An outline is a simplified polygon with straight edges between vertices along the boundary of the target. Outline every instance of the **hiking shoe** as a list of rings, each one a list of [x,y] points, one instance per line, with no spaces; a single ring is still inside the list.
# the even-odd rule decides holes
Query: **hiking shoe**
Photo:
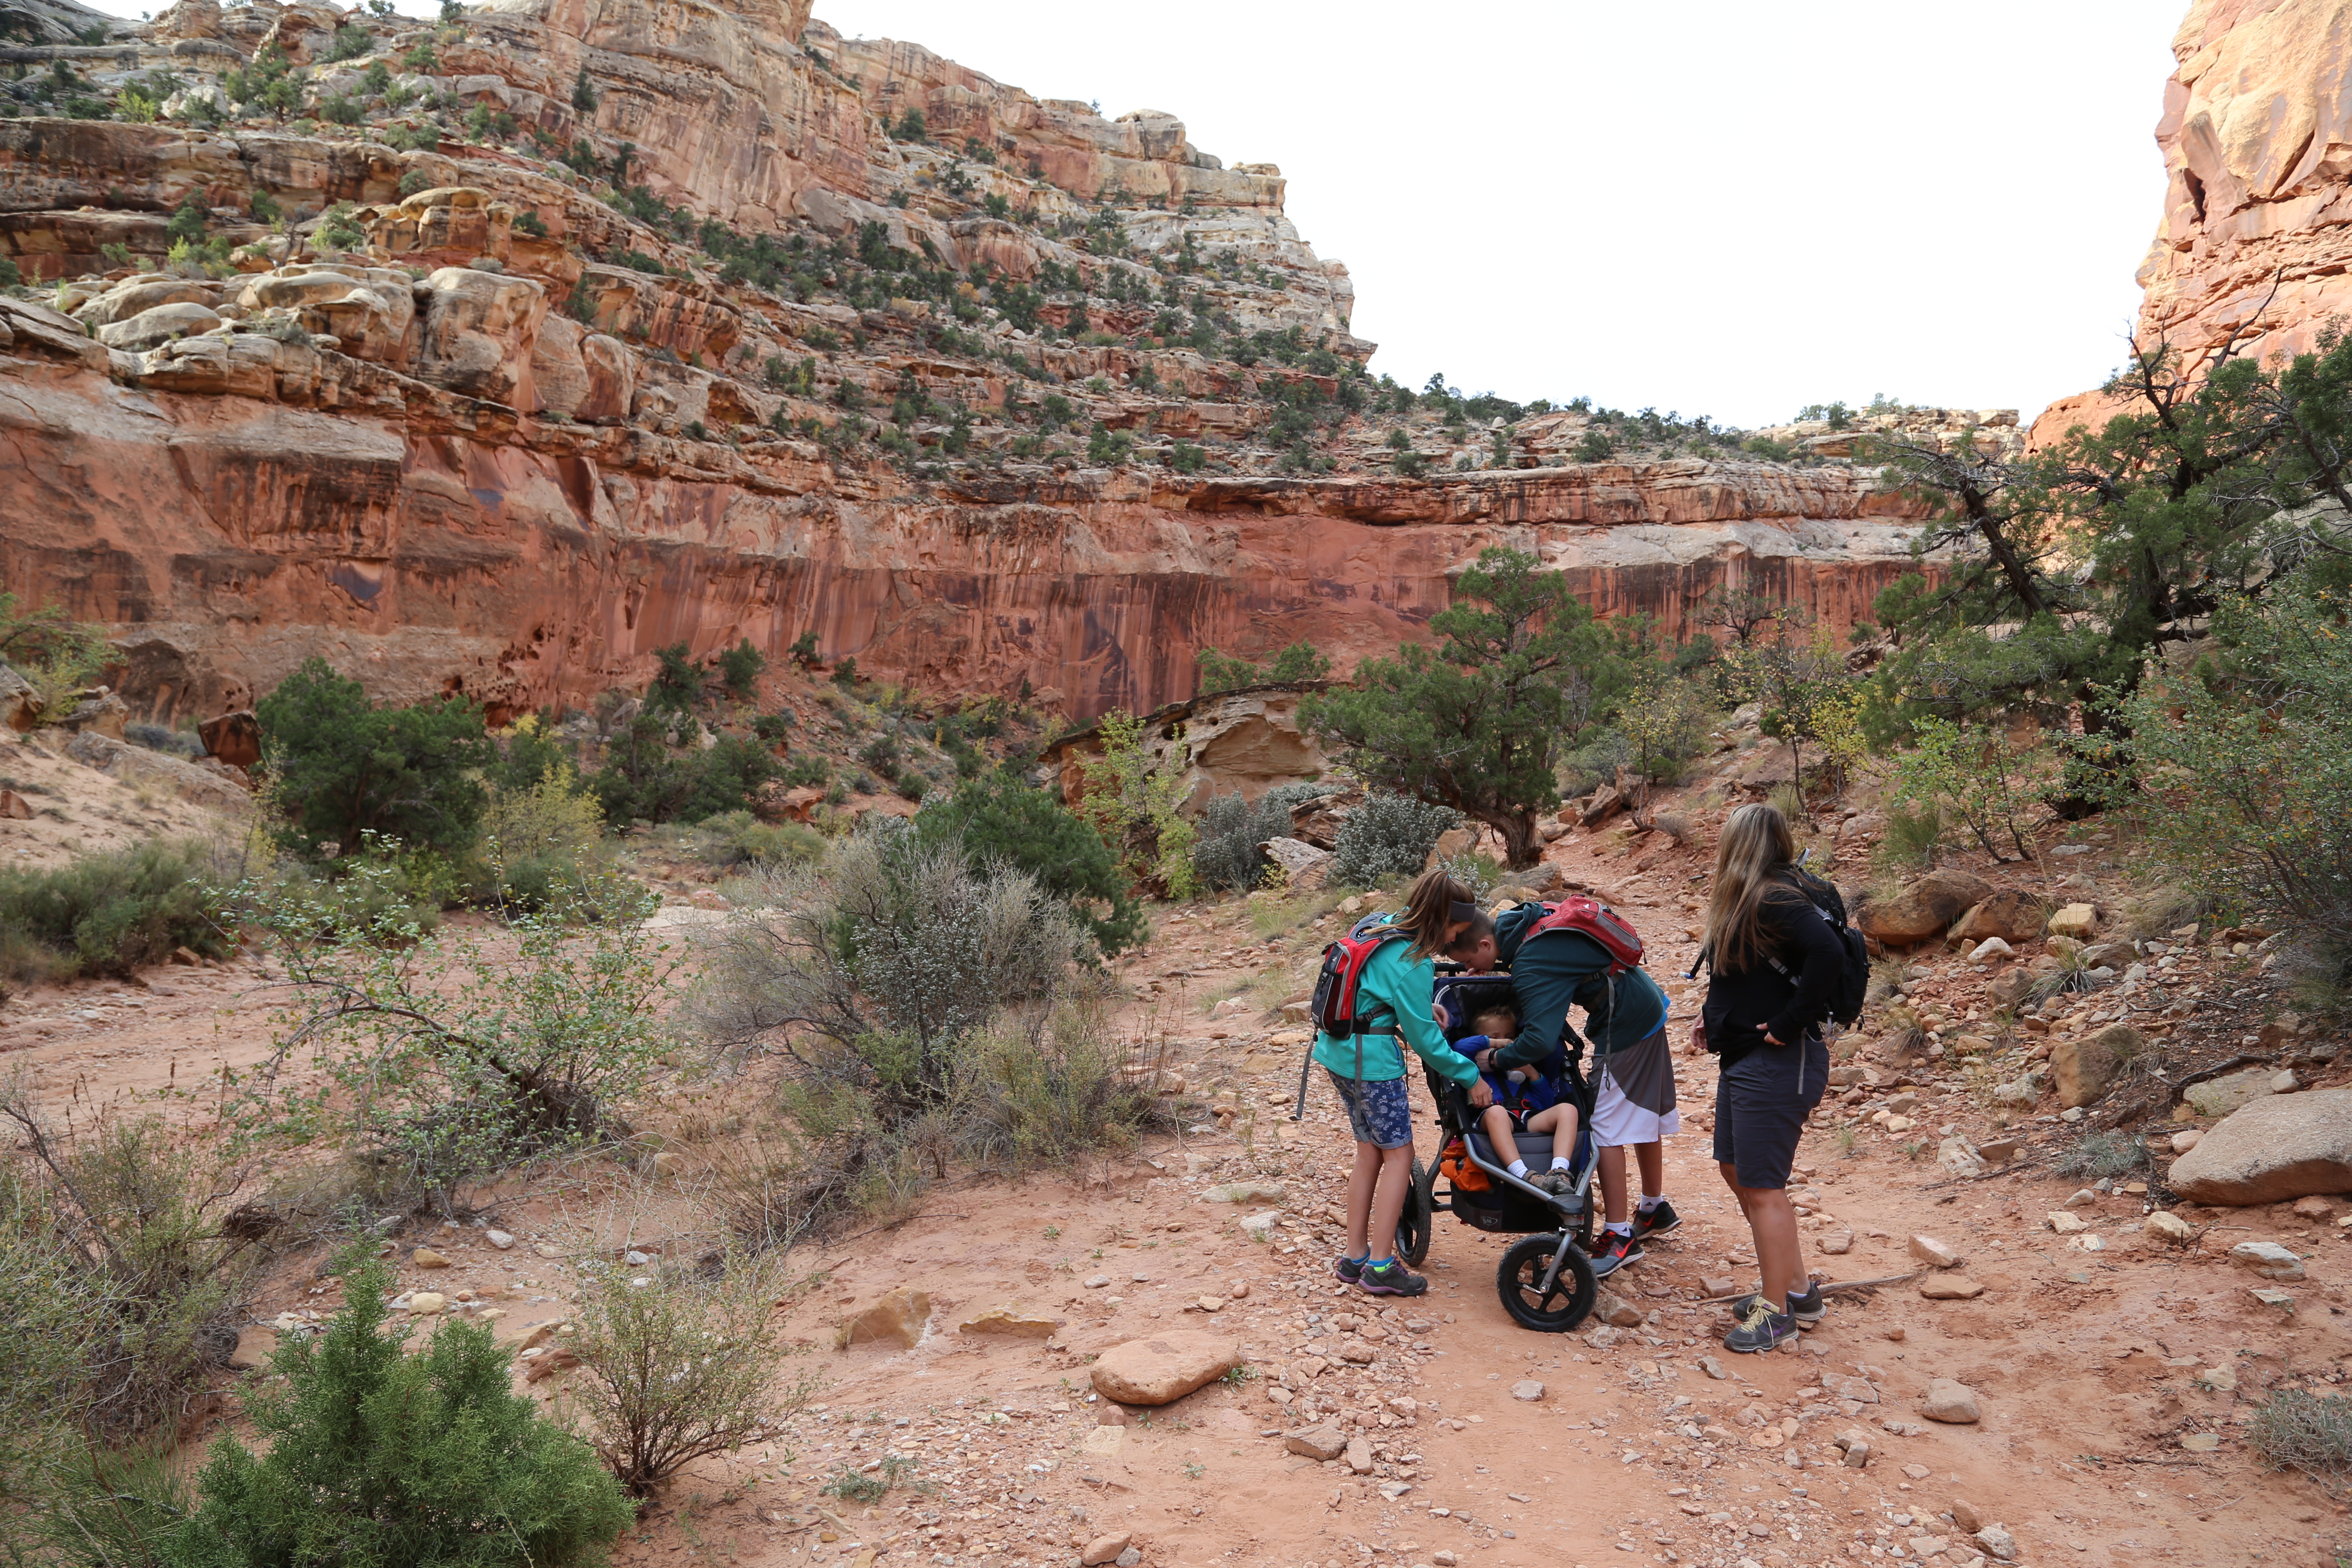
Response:
[[[1345,1284],[1354,1285],[1359,1283],[1365,1266],[1365,1259],[1342,1257],[1336,1259],[1333,1267],[1335,1276]]]
[[[1794,1340],[1800,1332],[1795,1319],[1788,1314],[1773,1312],[1761,1300],[1757,1300],[1739,1323],[1727,1333],[1723,1342],[1726,1349],[1736,1353],[1767,1352]]]
[[[1825,1320],[1826,1304],[1820,1293],[1818,1283],[1809,1282],[1805,1292],[1789,1297],[1787,1316],[1792,1317],[1801,1331],[1811,1331]],[[1738,1298],[1729,1304],[1734,1317],[1745,1317],[1760,1300],[1760,1295],[1752,1293]]]
[[[1684,1222],[1669,1203],[1662,1199],[1647,1215],[1637,1212],[1633,1220],[1633,1234],[1638,1240],[1667,1235],[1678,1229]]]
[[[1412,1272],[1400,1261],[1392,1258],[1376,1265],[1369,1264],[1362,1267],[1356,1282],[1359,1288],[1368,1293],[1379,1295],[1416,1296],[1425,1293],[1429,1286],[1426,1279]]]
[[[1548,1193],[1557,1195],[1569,1195],[1575,1191],[1574,1178],[1570,1170],[1552,1168],[1529,1177],[1532,1184]]]
[[[1624,1265],[1638,1261],[1647,1256],[1638,1242],[1633,1236],[1604,1231],[1598,1247],[1591,1256],[1595,1279],[1608,1277]]]

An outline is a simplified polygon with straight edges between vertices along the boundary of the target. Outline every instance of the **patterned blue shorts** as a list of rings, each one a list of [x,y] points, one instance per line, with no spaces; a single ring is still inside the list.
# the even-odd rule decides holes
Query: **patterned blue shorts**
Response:
[[[1359,1081],[1327,1067],[1341,1102],[1346,1107],[1352,1135],[1358,1142],[1374,1144],[1383,1150],[1409,1146],[1412,1141],[1409,1098],[1405,1079]]]

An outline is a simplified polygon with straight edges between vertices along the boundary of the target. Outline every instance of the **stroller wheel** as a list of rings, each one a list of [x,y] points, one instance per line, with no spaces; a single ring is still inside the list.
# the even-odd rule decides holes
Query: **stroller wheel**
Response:
[[[1572,1243],[1555,1234],[1525,1237],[1506,1251],[1497,1268],[1497,1289],[1503,1305],[1512,1319],[1523,1327],[1538,1331],[1565,1332],[1574,1330],[1592,1310],[1599,1289],[1589,1258]],[[1549,1291],[1544,1289],[1545,1276],[1550,1271],[1555,1252],[1562,1253],[1559,1268]]]
[[[1424,1164],[1414,1159],[1412,1184],[1396,1229],[1395,1254],[1410,1266],[1418,1267],[1426,1259],[1433,1234],[1435,1162]]]

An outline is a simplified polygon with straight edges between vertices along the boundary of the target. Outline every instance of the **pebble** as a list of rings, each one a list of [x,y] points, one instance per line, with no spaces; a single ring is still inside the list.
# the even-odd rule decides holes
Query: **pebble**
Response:
[[[2168,1211],[2158,1210],[2149,1214],[2142,1223],[2142,1233],[2153,1238],[2173,1243],[2185,1243],[2194,1236],[2194,1228],[2177,1215]]]
[[[501,1251],[509,1249],[515,1245],[515,1237],[509,1233],[494,1228],[484,1231],[484,1239],[494,1248]]]
[[[1981,1419],[1977,1395],[1965,1385],[1950,1379],[1931,1379],[1928,1390],[1921,1404],[1921,1414],[1930,1420],[1947,1424],[1976,1424]]]
[[[1922,1233],[1913,1235],[1909,1239],[1908,1247],[1912,1256],[1940,1270],[1956,1267],[1962,1259],[1957,1250],[1945,1241],[1933,1236]]]
[[[2197,1147],[2203,1136],[2201,1130],[2191,1128],[2174,1133],[2169,1141],[2174,1154],[2184,1154]]]
[[[1516,1383],[1511,1391],[1512,1399],[1526,1403],[1536,1403],[1541,1401],[1545,1394],[1545,1384],[1538,1380],[1527,1379]]]
[[[430,1247],[419,1247],[412,1253],[410,1261],[414,1267],[424,1269],[438,1269],[449,1267],[449,1259]]]
[[[2096,1205],[2100,1194],[2089,1189],[2081,1189],[2065,1200],[2064,1208],[2072,1209]]]

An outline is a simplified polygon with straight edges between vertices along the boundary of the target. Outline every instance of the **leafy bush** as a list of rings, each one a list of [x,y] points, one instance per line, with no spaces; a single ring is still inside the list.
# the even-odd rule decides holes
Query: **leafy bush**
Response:
[[[575,1391],[606,1464],[632,1496],[649,1497],[694,1459],[772,1436],[805,1405],[819,1384],[814,1373],[778,1387],[779,1379],[800,1349],[766,1322],[786,1285],[778,1268],[757,1254],[732,1253],[691,1268],[663,1264],[648,1273],[606,1264],[583,1271],[584,1289],[571,1345],[594,1378]]]
[[[696,824],[667,829],[677,850],[711,866],[726,868],[762,863],[809,863],[822,857],[825,843],[824,837],[811,828],[793,823],[770,824],[759,820],[747,811],[735,811],[709,816]]]
[[[176,1568],[289,1568],[310,1563],[445,1563],[495,1568],[595,1563],[635,1514],[626,1496],[582,1440],[541,1415],[530,1396],[509,1392],[509,1358],[487,1326],[445,1319],[421,1352],[408,1353],[409,1331],[386,1329],[389,1270],[371,1261],[345,1275],[345,1303],[316,1342],[296,1338],[275,1352],[272,1380],[247,1387],[246,1414],[268,1447],[259,1455],[226,1436],[215,1443],[200,1480],[203,1507],[176,1531],[170,1552]]]
[[[1195,658],[1199,672],[1198,691],[1204,695],[1269,681],[1297,681],[1324,679],[1331,668],[1331,661],[1310,644],[1302,640],[1280,650],[1265,668],[1223,654],[1213,647],[1203,647]]]
[[[483,817],[481,847],[470,878],[472,894],[479,901],[500,901],[524,910],[582,903],[595,892],[604,847],[602,809],[567,763],[554,763],[530,786],[494,785]]]
[[[2187,675],[2158,679],[2127,709],[2147,807],[2143,819],[2151,847],[2200,899],[2279,929],[2294,930],[2334,977],[2352,970],[2352,652],[2343,633],[2347,596],[2339,590],[2307,584],[2278,593],[2268,609],[2231,601],[2215,619],[2221,654]],[[2163,917],[2169,925],[2184,920],[2175,910]]]
[[[610,823],[625,824],[636,819],[656,822],[691,822],[749,807],[758,790],[784,771],[766,745],[738,736],[719,736],[713,746],[679,753],[670,747],[670,726],[659,713],[640,712],[607,747],[605,767],[589,783]]]
[[[1139,888],[1156,889],[1181,900],[1194,889],[1191,853],[1197,831],[1180,813],[1185,791],[1181,745],[1155,752],[1145,735],[1141,719],[1113,710],[1099,721],[1100,750],[1076,758],[1084,791],[1076,810],[1112,847],[1126,876]]]
[[[53,721],[73,709],[72,695],[94,678],[110,653],[103,627],[68,619],[56,603],[27,611],[16,595],[0,591],[0,662],[16,670],[34,688],[43,717]]]
[[[635,918],[646,911],[644,893],[617,877],[581,870],[588,893],[578,904],[560,898],[541,913],[501,908],[488,932],[462,930],[426,938],[396,906],[361,920],[297,887],[244,886],[237,894],[247,921],[271,938],[292,991],[268,1056],[240,1080],[220,1110],[238,1147],[289,1147],[320,1142],[350,1150],[405,1201],[449,1209],[458,1184],[539,1156],[567,1153],[630,1134],[616,1108],[643,1090],[668,1042],[655,1012],[673,966],[661,939]],[[344,880],[363,885],[385,873],[367,865]],[[568,922],[576,915],[595,921],[581,931]]]
[[[1929,865],[1944,836],[1945,826],[1941,810],[1931,803],[1919,810],[1907,810],[1896,805],[1886,811],[1887,827],[1876,854],[1881,863],[1896,869]]]
[[[126,850],[89,856],[53,870],[0,870],[0,976],[23,984],[89,973],[127,975],[140,966],[159,963],[181,945],[215,957],[229,952],[230,942],[215,921],[217,900],[208,887],[212,869],[206,854],[194,845],[157,840]]]
[[[231,1200],[242,1174],[174,1142],[159,1119],[104,1118],[69,1141],[35,1106],[24,1078],[0,1085],[0,1114],[21,1137],[23,1152],[0,1171],[0,1321],[12,1331],[0,1337],[0,1363],[34,1383],[52,1418],[110,1442],[148,1430],[172,1431],[231,1348],[259,1258]],[[63,1307],[68,1315],[58,1344],[36,1347],[20,1343],[20,1333]]]
[[[1898,757],[1895,799],[1941,822],[1947,816],[1958,821],[1994,860],[2030,858],[2031,815],[2042,797],[2048,756],[2036,746],[2021,746],[1999,727],[1958,724],[1945,719],[1925,718],[1913,724],[1914,748]]]
[[[1033,787],[1010,767],[966,780],[949,799],[927,809],[916,818],[916,832],[926,844],[955,844],[976,867],[1003,866],[1030,877],[1042,890],[1063,901],[1102,954],[1111,955],[1141,941],[1148,932],[1144,912],[1130,898],[1117,860],[1097,832],[1063,805],[1056,792]]]
[[[497,760],[478,704],[467,699],[442,699],[401,708],[373,706],[360,681],[340,676],[322,659],[312,658],[257,705],[271,799],[285,818],[277,835],[287,848],[316,858],[328,844],[353,849],[365,831],[445,851],[461,850],[472,842],[486,795],[475,774]]]
[[[746,637],[737,647],[722,651],[719,657],[721,682],[730,694],[740,700],[750,700],[756,697],[756,681],[768,664],[765,657]]]
[[[1192,864],[1201,885],[1220,890],[1255,888],[1273,862],[1257,847],[1270,838],[1292,837],[1292,809],[1299,804],[1334,792],[1334,786],[1303,784],[1276,787],[1253,804],[1236,793],[1210,800],[1201,812]]]
[[[2096,1178],[2119,1176],[2147,1163],[2146,1146],[2134,1135],[2118,1131],[2095,1131],[2086,1133],[2054,1163],[2053,1170],[2062,1176]]]
[[[1336,837],[1330,880],[1336,886],[1373,888],[1396,879],[1419,876],[1440,836],[1462,824],[1458,812],[1406,796],[1372,793],[1343,819]]]

